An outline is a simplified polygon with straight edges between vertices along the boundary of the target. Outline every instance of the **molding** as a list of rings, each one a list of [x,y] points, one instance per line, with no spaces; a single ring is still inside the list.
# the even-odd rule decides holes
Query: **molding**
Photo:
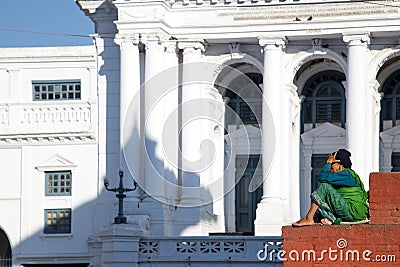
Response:
[[[306,138],[312,139],[318,137],[345,137],[346,135],[346,130],[340,127],[335,125],[328,122],[326,122],[321,125],[301,135],[301,139],[308,139]]]
[[[322,48],[321,51],[315,50],[312,48],[307,50],[299,52],[292,57],[288,62],[285,68],[287,69],[286,83],[293,83],[295,77],[298,72],[306,63],[315,59],[328,59],[333,61],[333,62],[337,63],[340,69],[343,73],[347,73],[348,68],[346,60],[337,52],[333,50],[329,49]],[[313,71],[310,71],[308,77],[304,78],[304,83],[311,77],[322,70],[316,67]],[[297,80],[296,84],[299,88],[303,88],[304,84],[301,84]],[[330,66],[329,70],[330,69],[338,70],[337,68]],[[305,72],[303,69],[302,76]],[[327,66],[326,64],[323,65]]]
[[[5,136],[7,135],[0,136],[0,146],[11,145],[59,145],[66,144],[64,145],[73,144],[96,144],[97,142],[96,137],[94,133],[90,133],[86,134],[71,134],[49,135],[44,134],[38,135],[28,135],[30,136],[22,135],[17,135]]]
[[[369,33],[353,34],[348,34],[344,33],[343,36],[343,41],[349,46],[366,46],[370,44],[370,35]]]
[[[233,140],[237,140],[242,138],[244,137],[248,139],[257,139],[261,140],[262,135],[261,132],[261,128],[256,127],[251,125],[246,125],[242,126],[238,129],[234,131],[229,133],[229,139]],[[226,136],[225,139],[228,139]]]
[[[178,43],[178,47],[179,49],[183,49],[185,53],[189,51],[193,52],[197,50],[198,51],[204,52],[206,47],[205,42],[203,39],[198,39],[200,40],[179,40]]]
[[[77,165],[63,157],[58,154],[56,154],[51,157],[34,168],[42,172],[46,171],[61,170],[69,170],[73,169],[77,167]]]
[[[399,136],[400,134],[400,125],[398,125],[396,126],[391,128],[380,133],[381,138],[383,138],[385,136]]]

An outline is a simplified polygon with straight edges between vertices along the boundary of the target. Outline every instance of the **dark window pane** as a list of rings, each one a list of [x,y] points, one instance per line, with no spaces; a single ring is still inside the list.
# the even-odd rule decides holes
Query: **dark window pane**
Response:
[[[63,82],[62,81],[58,82],[49,81],[49,83],[41,82],[32,82],[33,86],[32,85],[33,95],[33,100],[59,100],[76,99],[80,99],[81,95],[81,86],[79,81]]]

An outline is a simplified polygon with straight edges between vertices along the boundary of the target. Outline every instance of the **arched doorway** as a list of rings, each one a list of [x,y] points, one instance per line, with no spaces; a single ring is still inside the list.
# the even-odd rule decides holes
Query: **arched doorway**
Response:
[[[5,267],[12,266],[12,253],[10,241],[5,233],[1,228],[0,231],[0,265],[1,267]]]

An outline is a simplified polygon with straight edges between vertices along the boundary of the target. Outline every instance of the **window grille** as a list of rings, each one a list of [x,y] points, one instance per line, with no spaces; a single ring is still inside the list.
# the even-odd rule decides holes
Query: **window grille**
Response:
[[[48,234],[71,233],[71,210],[69,209],[49,209],[45,210],[45,221],[44,234]]]
[[[42,101],[63,100],[81,100],[81,84],[80,80],[69,80],[67,81],[32,81],[33,99],[35,101]]]
[[[324,71],[315,75],[308,80],[303,89],[303,94],[306,97],[302,105],[302,125],[304,128],[304,123],[312,124],[313,128],[319,123],[329,122],[334,123],[338,123],[341,127],[345,128],[345,90],[342,83],[345,78],[344,74],[337,71]]]
[[[46,185],[46,196],[57,195],[71,195],[71,188],[72,176],[70,171],[59,171],[55,172],[47,172],[45,173]]]

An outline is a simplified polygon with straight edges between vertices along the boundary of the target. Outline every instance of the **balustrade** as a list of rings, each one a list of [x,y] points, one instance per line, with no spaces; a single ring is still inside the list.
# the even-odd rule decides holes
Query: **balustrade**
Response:
[[[189,237],[142,238],[139,243],[139,259],[140,263],[151,263],[174,262],[175,266],[180,266],[189,262],[194,263],[199,262],[212,264],[213,265],[222,262],[247,266],[264,262],[264,266],[281,266],[282,263],[277,256],[279,251],[282,250],[282,242],[281,237],[245,236],[217,236],[199,237],[187,236]],[[266,253],[271,256],[264,259]]]
[[[93,104],[88,102],[80,103],[46,103],[14,104],[0,104],[0,134],[29,134],[52,133],[86,132],[93,131],[95,126],[93,118]]]

